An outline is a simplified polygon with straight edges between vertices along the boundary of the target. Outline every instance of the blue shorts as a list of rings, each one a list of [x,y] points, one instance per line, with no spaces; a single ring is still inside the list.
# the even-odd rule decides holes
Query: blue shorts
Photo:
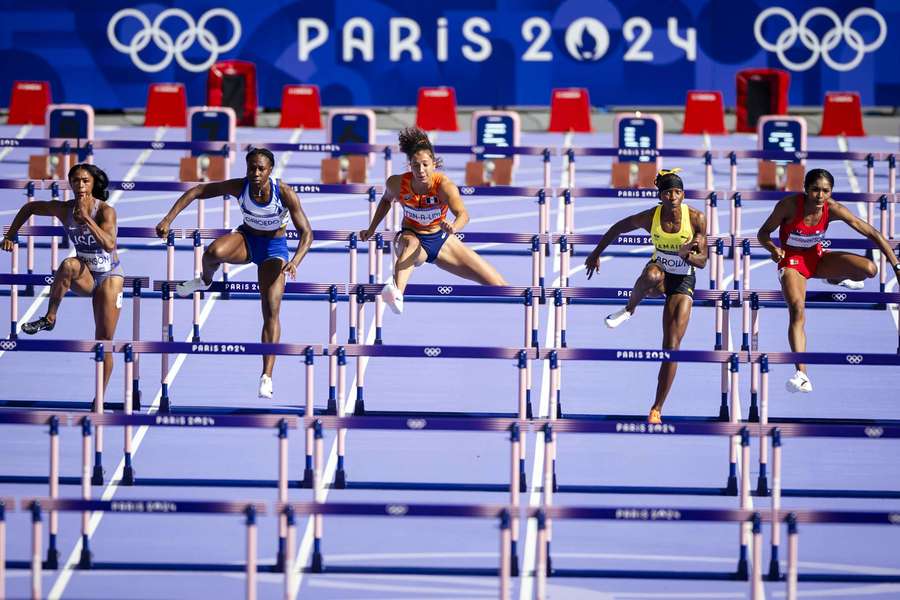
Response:
[[[244,238],[250,258],[250,261],[258,265],[262,265],[266,261],[270,259],[280,259],[287,263],[289,258],[286,236],[276,237],[269,238],[269,237],[255,235],[245,230],[242,225],[236,229]]]
[[[419,233],[409,229],[404,229],[403,231],[412,233],[417,237],[420,242],[421,246],[426,252],[426,262],[432,263],[437,259],[442,247],[448,238],[448,234],[442,230],[432,233]]]

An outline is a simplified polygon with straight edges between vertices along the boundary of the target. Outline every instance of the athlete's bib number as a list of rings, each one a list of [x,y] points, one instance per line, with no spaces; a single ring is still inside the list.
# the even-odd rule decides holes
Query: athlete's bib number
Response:
[[[810,248],[814,247],[822,242],[825,236],[821,235],[802,235],[794,233],[790,233],[787,239],[786,245],[796,248]]]

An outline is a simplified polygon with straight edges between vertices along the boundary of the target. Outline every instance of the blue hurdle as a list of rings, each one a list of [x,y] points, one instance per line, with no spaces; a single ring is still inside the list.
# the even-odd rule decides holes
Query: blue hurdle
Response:
[[[797,434],[826,437],[857,437],[867,439],[887,437],[895,437],[893,432],[900,429],[900,421],[868,421],[837,419],[769,419],[769,364],[791,364],[799,361],[810,364],[845,365],[853,367],[868,366],[900,366],[900,354],[854,353],[771,353],[750,352],[751,364],[757,365],[761,374],[759,424],[765,427],[770,421],[776,422],[783,435]],[[864,498],[900,498],[900,490],[871,490],[867,491],[849,490],[787,489],[780,491],[781,495],[801,497]],[[760,440],[760,461],[757,494],[766,496],[769,492],[766,478],[768,454],[768,439],[762,434]]]
[[[315,516],[315,536],[311,564],[303,568],[303,572],[320,573],[370,573],[432,575],[499,576],[499,598],[506,600],[510,599],[511,556],[511,524],[513,509],[503,505],[395,504],[332,503],[307,502],[303,503],[276,504],[276,509],[287,517],[289,525],[289,549],[293,550],[293,541],[295,537],[295,514],[310,514]],[[325,565],[321,544],[323,515],[346,516],[377,516],[397,518],[414,518],[418,517],[500,519],[500,551],[499,566],[495,568],[411,567],[390,567]],[[288,568],[285,572],[285,599],[294,599],[296,595],[292,570]]]
[[[25,498],[21,500],[21,509],[30,513],[32,521],[32,554],[30,563],[33,597],[40,598],[42,569],[41,550],[42,511],[47,510],[69,512],[81,512],[85,521],[91,512],[167,515],[182,514],[231,514],[244,516],[246,528],[246,564],[242,565],[198,563],[150,563],[115,561],[95,561],[90,551],[83,549],[79,569],[125,570],[159,570],[178,571],[245,572],[245,595],[250,600],[256,599],[256,573],[261,570],[257,564],[257,516],[266,514],[266,504],[259,502],[235,502],[150,499],[128,500],[109,500],[33,498]],[[23,568],[14,563],[12,568]],[[86,535],[82,543],[88,543]]]

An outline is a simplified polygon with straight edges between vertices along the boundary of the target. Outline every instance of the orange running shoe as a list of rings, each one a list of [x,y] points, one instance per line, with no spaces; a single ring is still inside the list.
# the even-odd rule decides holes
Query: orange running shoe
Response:
[[[648,418],[648,424],[661,424],[662,422],[661,417],[661,413],[658,409],[652,408],[650,411]]]

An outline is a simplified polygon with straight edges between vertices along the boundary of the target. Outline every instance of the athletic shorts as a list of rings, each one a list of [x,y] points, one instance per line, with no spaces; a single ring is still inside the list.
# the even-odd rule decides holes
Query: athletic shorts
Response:
[[[696,284],[696,276],[695,272],[688,274],[675,274],[667,272],[663,270],[664,276],[664,292],[667,297],[677,294],[682,294],[693,298]],[[656,261],[650,261],[652,265]]]
[[[787,250],[784,257],[778,264],[779,272],[779,279],[785,269],[792,269],[797,271],[807,279],[814,277],[817,267],[825,252],[815,247],[805,250]]]
[[[420,242],[421,246],[426,251],[426,262],[433,263],[437,258],[442,248],[448,237],[447,232],[440,230],[433,233],[421,233],[408,229],[404,229],[403,232],[409,232],[415,235]]]
[[[270,237],[255,235],[249,232],[242,226],[236,229],[244,238],[250,259],[249,261],[261,266],[265,261],[272,259],[280,259],[287,263],[289,258],[286,236],[276,237]]]

